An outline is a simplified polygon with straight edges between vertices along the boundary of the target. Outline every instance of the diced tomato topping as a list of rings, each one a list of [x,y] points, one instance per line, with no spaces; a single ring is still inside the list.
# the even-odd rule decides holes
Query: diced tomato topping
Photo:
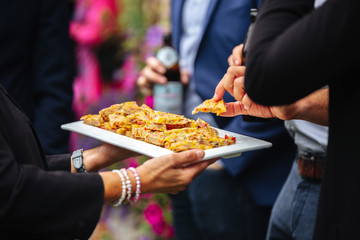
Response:
[[[236,138],[234,137],[230,137],[227,135],[226,134],[224,138],[227,139],[229,139],[235,142],[236,140]]]

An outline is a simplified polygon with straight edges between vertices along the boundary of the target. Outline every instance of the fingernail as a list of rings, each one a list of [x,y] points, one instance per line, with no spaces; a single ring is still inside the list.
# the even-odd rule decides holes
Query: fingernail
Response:
[[[162,77],[159,79],[161,84],[165,84],[167,82],[167,78],[166,77]]]
[[[217,95],[216,92],[213,96],[213,99],[217,99]]]
[[[240,61],[236,59],[234,62],[235,62],[235,65],[239,65],[240,63]]]
[[[158,67],[157,70],[159,73],[163,73],[164,74],[166,70],[162,67]]]
[[[204,151],[202,150],[197,150],[196,153],[198,158],[201,159],[204,157]]]

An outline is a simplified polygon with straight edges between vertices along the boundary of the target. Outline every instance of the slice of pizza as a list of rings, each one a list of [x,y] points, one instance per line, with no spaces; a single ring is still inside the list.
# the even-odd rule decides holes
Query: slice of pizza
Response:
[[[185,116],[169,113],[156,111],[155,114],[151,120],[155,123],[164,123],[166,126],[167,130],[175,129],[179,129],[189,127],[191,126],[192,120],[184,117]]]
[[[199,112],[206,112],[215,113],[218,115],[224,112],[226,112],[226,107],[224,102],[222,98],[221,100],[216,102],[214,99],[209,99],[207,100],[206,100],[201,104],[195,108],[192,112],[192,114],[195,114]]]
[[[149,120],[147,120],[145,126],[145,130],[150,130],[159,131],[163,132],[167,130],[166,127],[167,126],[163,123],[156,123]]]
[[[109,121],[109,115],[114,114],[115,114],[121,110],[124,104],[122,103],[120,104],[114,104],[109,107],[103,109],[99,111],[99,115],[103,118],[104,121]]]
[[[218,131],[212,127],[206,122],[203,120],[199,118],[196,121],[198,127],[205,130],[206,131],[210,134],[213,135],[218,135]]]
[[[86,124],[94,126],[99,127],[103,124],[103,120],[101,116],[99,114],[91,115],[93,114],[90,114],[83,116],[79,119],[82,120],[84,124]]]
[[[120,128],[124,126],[125,124],[124,125],[125,119],[125,117],[120,115],[114,114],[110,114],[109,116],[108,114],[109,123],[112,128]]]

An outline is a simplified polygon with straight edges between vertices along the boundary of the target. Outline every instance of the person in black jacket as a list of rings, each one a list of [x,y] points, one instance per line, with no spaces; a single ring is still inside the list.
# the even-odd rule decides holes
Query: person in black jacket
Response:
[[[125,170],[129,179],[125,187],[119,173],[108,171],[96,172],[99,170],[123,159],[136,155],[136,153],[132,152],[106,144],[83,152],[81,169],[86,169],[87,173],[77,173],[71,154],[53,155],[48,156],[44,154],[40,143],[32,125],[27,117],[19,108],[0,84],[0,226],[1,237],[5,239],[85,239],[89,238],[99,219],[103,204],[115,203],[124,196],[128,197],[143,193],[176,193],[183,189],[203,170],[214,161],[203,161],[180,168],[176,167],[203,159],[204,154],[203,150],[192,150],[151,159],[135,169],[139,178],[130,170]],[[124,187],[127,191],[123,194]]]
[[[70,17],[67,1],[63,0],[48,1],[44,0],[17,0],[13,1],[0,1],[0,30],[1,34],[0,43],[0,82],[26,113],[34,125],[40,140],[47,154],[57,154],[69,151],[69,132],[60,130],[60,125],[74,120],[72,108],[71,108],[73,96],[72,86],[75,72],[75,66],[73,46],[68,33],[68,25]]]
[[[359,105],[358,93],[360,89],[360,83],[356,80],[358,73],[358,61],[353,61],[360,53],[360,38],[356,30],[360,28],[358,17],[360,2],[356,0],[329,0],[314,11],[314,0],[289,1],[283,0],[266,0],[262,6],[254,29],[252,41],[249,45],[245,78],[236,78],[233,84],[224,84],[225,89],[237,95],[238,107],[244,106],[248,109],[255,107],[259,104],[269,106],[290,104],[327,85],[329,86],[329,137],[326,162],[326,167],[321,189],[314,239],[352,239],[358,235],[358,231],[360,208],[360,195],[358,190],[360,186],[360,177],[358,173],[360,166],[357,140],[360,133],[356,109]],[[237,88],[241,81],[245,81],[245,88]]]
[[[292,136],[298,148],[298,154],[294,160],[293,166],[285,183],[274,205],[270,218],[266,239],[288,239],[299,240],[312,238],[314,229],[321,185],[321,181],[325,166],[325,159],[328,136],[328,126],[323,126],[328,124],[328,115],[329,89],[325,87],[289,105],[277,106],[263,106],[252,102],[250,105],[242,95],[238,93],[234,94],[243,104],[239,102],[232,102],[226,103],[228,111],[221,116],[230,116],[242,114],[255,116],[265,118],[278,118],[286,120],[285,125]],[[224,90],[223,86],[230,90],[229,85],[238,84],[236,89],[244,89],[243,76],[245,67],[241,66],[242,44],[234,48],[233,52],[228,61],[231,67],[227,71],[217,89],[216,94],[219,99]],[[314,124],[308,121],[319,123]],[[235,63],[237,59],[238,64]]]

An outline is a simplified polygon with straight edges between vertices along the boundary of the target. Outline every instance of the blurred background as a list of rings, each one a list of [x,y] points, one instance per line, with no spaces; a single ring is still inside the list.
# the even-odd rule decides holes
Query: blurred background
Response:
[[[170,1],[166,0],[68,0],[72,12],[69,27],[69,33],[74,43],[75,54],[77,65],[77,72],[73,87],[74,92],[73,109],[77,119],[86,114],[95,114],[101,109],[116,103],[128,101],[136,101],[140,104],[145,103],[152,107],[152,99],[141,96],[136,87],[136,79],[142,68],[147,57],[153,54],[161,46],[164,33],[169,32]],[[167,195],[163,194],[154,194],[152,195],[142,195],[141,200],[134,206],[123,206],[116,208],[109,206],[104,207],[101,218],[93,234],[91,239],[116,239],[127,240],[174,239],[171,215],[171,205]],[[88,149],[101,144],[93,139],[72,133],[71,138],[71,151],[81,148]],[[126,160],[112,167],[114,168],[136,166],[147,160],[145,156]]]

